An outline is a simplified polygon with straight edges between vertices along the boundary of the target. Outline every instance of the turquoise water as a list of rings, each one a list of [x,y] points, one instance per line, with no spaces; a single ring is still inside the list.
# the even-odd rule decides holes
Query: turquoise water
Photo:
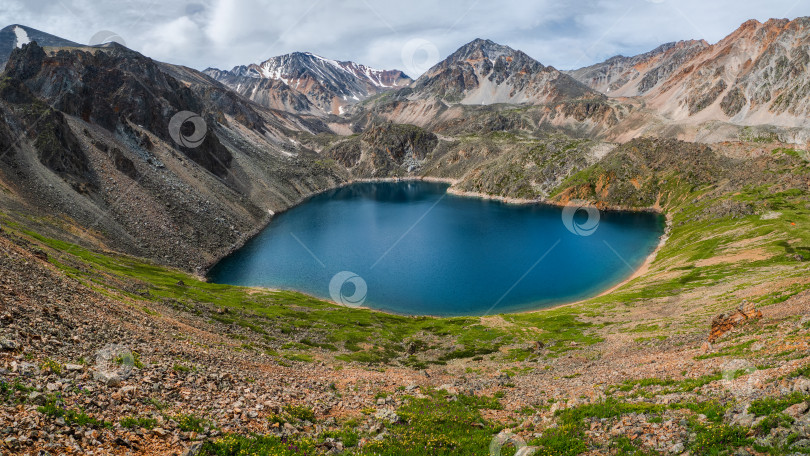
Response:
[[[409,315],[482,315],[531,310],[592,297],[631,276],[655,248],[664,229],[663,216],[647,213],[564,209],[543,205],[513,205],[496,201],[446,194],[447,184],[414,181],[410,182],[359,183],[323,193],[275,217],[268,227],[239,250],[217,264],[208,274],[211,282],[294,290],[353,306],[361,306]]]

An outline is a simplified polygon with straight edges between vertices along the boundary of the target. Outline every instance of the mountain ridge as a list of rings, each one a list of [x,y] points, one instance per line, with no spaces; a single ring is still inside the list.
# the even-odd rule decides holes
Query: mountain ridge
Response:
[[[289,54],[273,57],[258,64],[236,66],[230,71],[208,68],[203,72],[224,83],[241,94],[263,105],[270,107],[292,107],[309,113],[342,114],[346,107],[382,92],[395,89],[410,83],[411,79],[400,70],[379,70],[350,61],[341,61],[330,59],[308,52],[294,52]]]
[[[477,38],[463,46],[420,76],[411,86],[410,98],[423,98],[434,96],[447,101],[463,104],[489,104],[500,103],[519,104],[523,103],[536,104],[558,101],[564,98],[600,97],[601,95],[554,68],[543,64],[522,52],[486,39]]]
[[[627,58],[611,58],[602,63],[568,72],[580,81],[612,97],[639,97],[653,111],[674,122],[700,122],[721,121],[743,126],[771,124],[787,127],[806,127],[810,106],[807,96],[810,92],[810,75],[807,68],[810,63],[810,17],[801,17],[794,19],[770,19],[764,22],[749,20],[714,45],[702,41],[682,41],[659,52],[654,51]]]
[[[0,70],[4,66],[10,55],[13,49],[32,41],[37,41],[42,47],[79,47],[83,45],[27,26],[17,24],[12,24],[0,29]]]

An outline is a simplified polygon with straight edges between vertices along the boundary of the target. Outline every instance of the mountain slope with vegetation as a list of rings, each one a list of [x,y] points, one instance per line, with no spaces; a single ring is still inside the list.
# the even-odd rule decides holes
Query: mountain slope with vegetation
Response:
[[[807,454],[810,447],[810,161],[793,128],[762,125],[734,128],[735,140],[699,143],[668,139],[685,135],[683,125],[653,109],[654,98],[727,79],[731,59],[717,49],[743,53],[730,38],[721,46],[696,42],[668,45],[640,58],[620,59],[575,75],[599,86],[638,92],[642,98],[612,99],[516,51],[478,39],[411,86],[367,98],[342,120],[299,112],[292,97],[271,108],[256,103],[201,72],[153,60],[116,44],[94,47],[15,45],[0,79],[0,327],[0,450],[3,454],[366,455],[482,455],[504,442],[503,454],[515,454],[520,441],[547,455],[636,455]],[[408,317],[328,303],[299,293],[207,283],[201,276],[206,267],[242,243],[278,213],[314,193],[360,178],[438,178],[452,183],[451,191],[518,202],[658,211],[667,218],[666,234],[654,256],[624,284],[591,299],[537,312],[452,318]],[[778,91],[802,84],[801,47],[784,47],[802,32],[803,20],[746,25],[738,40],[771,40],[760,69],[770,73],[781,56],[792,55]],[[193,130],[172,130],[172,117],[186,111],[201,117]],[[682,71],[681,62],[705,58],[705,70]],[[206,134],[197,147],[188,147],[198,125]],[[717,107],[716,101],[695,112],[693,120]],[[754,306],[751,319],[732,319]],[[631,136],[617,145],[604,139]]]

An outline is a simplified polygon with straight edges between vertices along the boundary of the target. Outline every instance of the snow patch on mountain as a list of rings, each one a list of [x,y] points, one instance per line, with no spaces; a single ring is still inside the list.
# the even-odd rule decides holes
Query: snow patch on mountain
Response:
[[[21,27],[17,26],[13,29],[16,36],[16,47],[19,48],[26,44],[30,43],[30,39],[27,32]]]
[[[274,57],[258,64],[243,65],[235,67],[230,71],[207,69],[205,73],[224,83],[244,95],[269,107],[287,109],[292,105],[288,101],[303,95],[308,101],[304,107],[307,112],[313,113],[312,106],[326,114],[339,114],[346,111],[340,107],[356,103],[381,92],[407,86],[412,80],[399,70],[380,70],[349,61],[340,61],[323,57],[309,52],[295,52],[288,54]],[[305,105],[294,103],[296,111]]]

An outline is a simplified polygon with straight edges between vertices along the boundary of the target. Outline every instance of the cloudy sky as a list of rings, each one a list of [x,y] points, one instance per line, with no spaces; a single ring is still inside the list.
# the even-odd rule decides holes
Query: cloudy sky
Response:
[[[403,69],[413,77],[473,38],[488,38],[525,52],[545,64],[568,70],[597,62],[618,54],[631,55],[649,50],[664,42],[686,39],[704,39],[714,44],[749,19],[790,18],[810,15],[810,2],[804,0],[487,0],[398,1],[382,0],[39,0],[2,0],[0,4],[0,27],[16,22],[84,44],[111,31],[130,47],[156,59],[203,69],[209,66],[227,68],[294,51],[309,51],[338,60],[351,60],[374,67]]]

